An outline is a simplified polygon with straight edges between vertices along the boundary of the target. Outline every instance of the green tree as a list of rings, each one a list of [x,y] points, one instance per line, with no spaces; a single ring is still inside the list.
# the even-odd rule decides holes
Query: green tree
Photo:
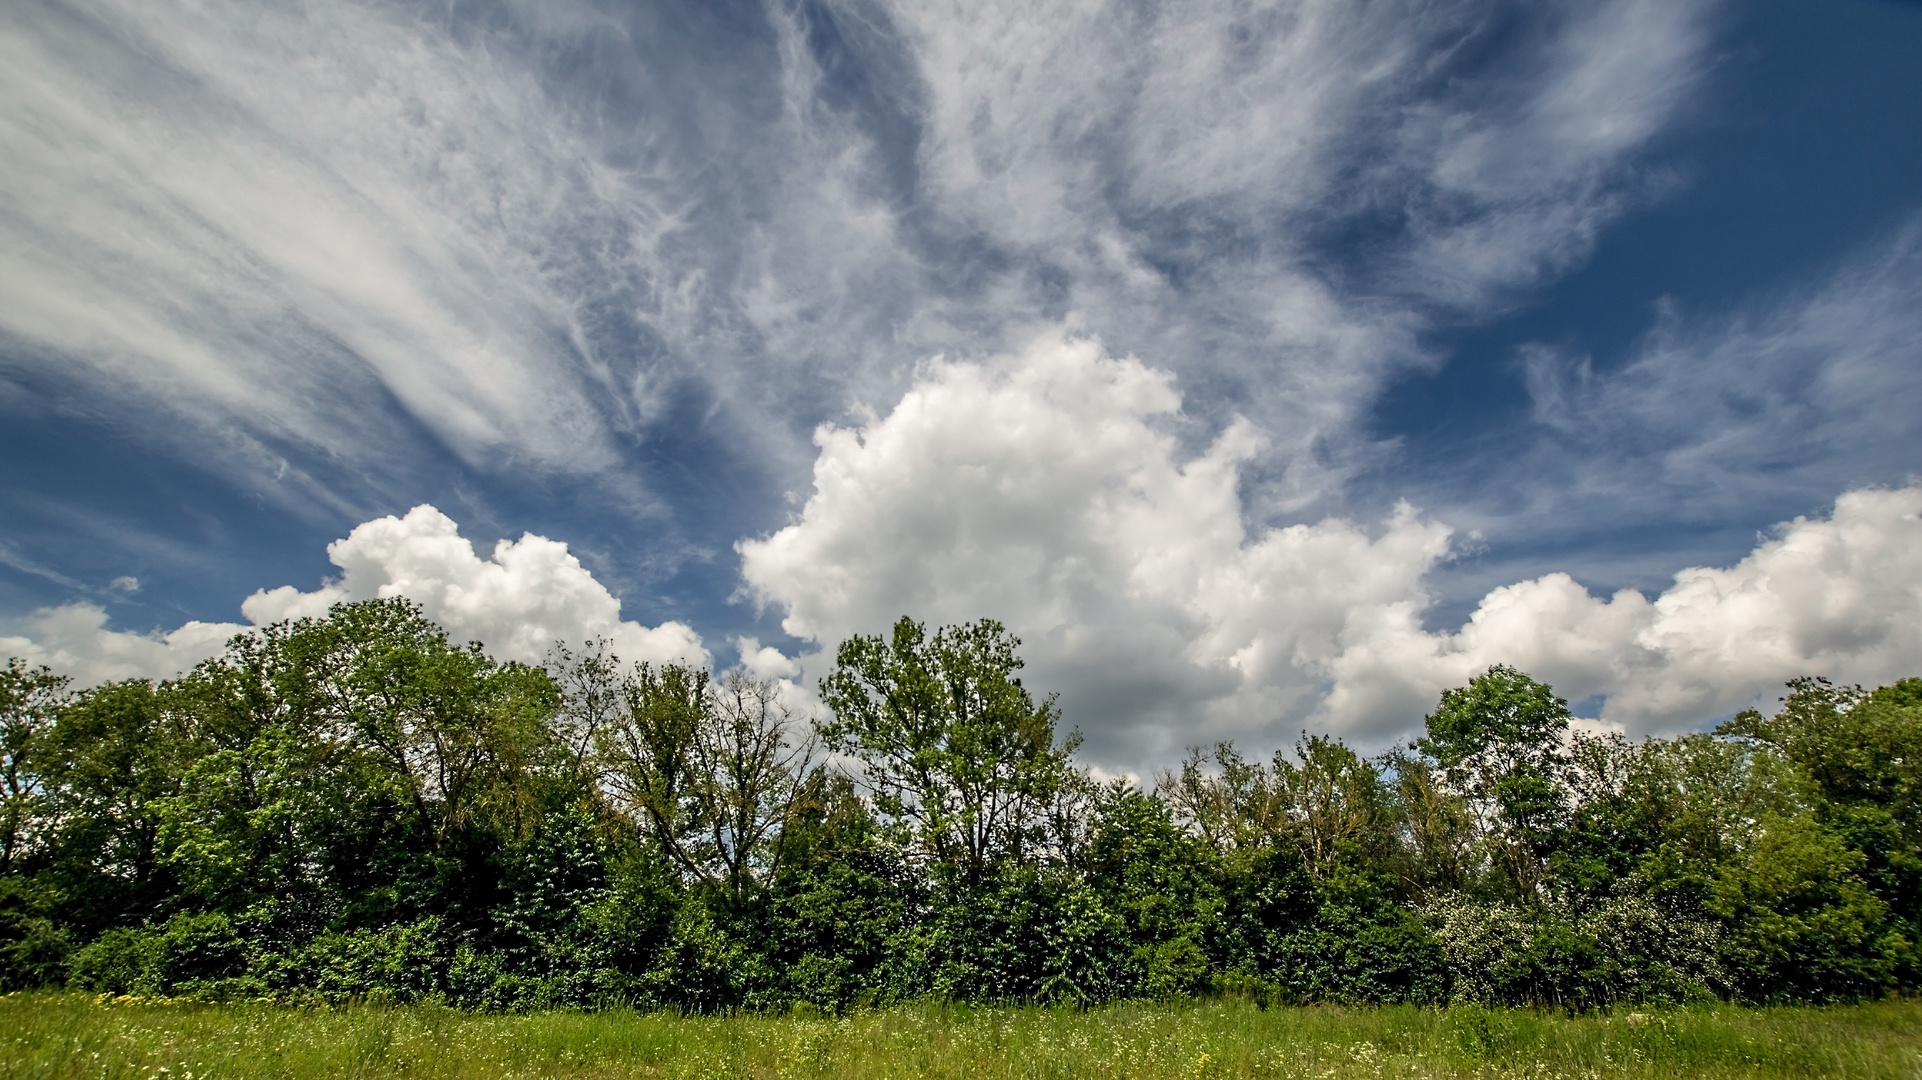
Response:
[[[1507,665],[1497,665],[1464,687],[1445,691],[1435,712],[1425,718],[1426,734],[1415,746],[1436,762],[1450,787],[1468,798],[1491,864],[1513,895],[1526,901],[1538,898],[1545,880],[1546,859],[1567,812],[1565,740],[1570,718],[1566,700],[1556,697],[1550,687]]]
[[[445,848],[453,835],[469,825],[498,825],[517,835],[538,821],[528,781],[543,764],[553,742],[549,722],[560,706],[559,690],[544,670],[517,663],[496,664],[476,643],[458,648],[410,602],[391,600],[336,605],[327,620],[339,660],[334,692],[358,741],[379,756],[399,779],[421,829],[437,849]]]
[[[1381,768],[1332,737],[1304,735],[1297,743],[1294,761],[1277,751],[1273,763],[1274,782],[1292,825],[1292,836],[1312,874],[1327,879],[1340,863],[1386,870],[1398,851],[1397,825],[1390,791]]]
[[[690,878],[708,877],[708,869],[696,852],[705,822],[694,762],[694,746],[703,725],[707,723],[709,673],[683,665],[637,665],[619,684],[624,707],[596,733],[597,751],[606,783],[621,808],[651,839],[661,856]]]
[[[180,792],[183,742],[165,714],[165,689],[141,679],[90,687],[65,704],[42,745],[51,814],[56,823],[48,836],[46,879],[63,897],[64,914],[82,941],[106,927],[136,923],[159,912],[175,890],[174,875],[161,856],[159,801]]]
[[[1761,819],[1769,824],[1744,845],[1743,857],[1725,870],[1715,901],[1738,924],[1731,946],[1743,950],[1736,966],[1750,975],[1748,992],[1795,997],[1854,996],[1914,981],[1922,970],[1922,832],[1922,680],[1907,679],[1869,693],[1818,679],[1797,679],[1771,718],[1749,709],[1718,728],[1718,733],[1790,762],[1807,786],[1795,803]]]
[[[69,680],[43,667],[31,668],[19,658],[9,658],[4,671],[0,671],[0,801],[0,869],[0,875],[10,874],[37,843],[38,826],[42,823],[45,789],[40,758],[47,734],[65,697]]]
[[[731,898],[738,903],[758,892],[776,875],[787,852],[785,833],[802,804],[821,783],[812,735],[804,732],[785,703],[779,683],[732,670],[709,686],[704,719],[692,746],[705,829],[699,851],[701,862],[715,867]]]
[[[480,869],[503,847],[535,830],[547,808],[569,802],[551,722],[560,693],[542,670],[492,661],[475,645],[457,647],[409,601],[392,599],[337,605],[325,617],[278,624],[235,637],[222,655],[163,687],[162,699],[183,780],[177,790],[156,801],[163,856],[193,906],[238,913],[266,903],[310,932],[325,924],[455,913],[470,927],[484,925],[498,882]]]
[[[714,681],[704,672],[682,665],[653,666],[641,664],[620,682],[626,709],[600,723],[597,736],[601,768],[620,805],[641,824],[662,854],[692,880],[720,890],[737,906],[759,894],[778,871],[785,849],[782,836],[804,798],[820,784],[812,740],[785,705],[779,683],[733,670]]]
[[[1221,854],[1268,845],[1289,834],[1292,827],[1286,795],[1279,788],[1275,778],[1258,762],[1249,762],[1231,743],[1221,742],[1210,753],[1192,746],[1178,772],[1164,771],[1157,778],[1157,793],[1173,810],[1177,818],[1211,848]]]
[[[856,636],[839,646],[836,669],[821,682],[821,697],[833,714],[818,730],[826,746],[859,761],[876,806],[936,866],[969,882],[982,881],[989,867],[1002,860],[1022,861],[1043,838],[1052,805],[1072,784],[1071,756],[1079,736],[1056,742],[1059,711],[1053,696],[1037,704],[1015,674],[1023,665],[1015,651],[1020,641],[992,619],[942,628],[930,638],[922,625],[904,616],[887,636]]]
[[[1211,964],[1206,949],[1222,906],[1215,855],[1206,842],[1179,826],[1168,804],[1119,779],[1099,790],[1095,808],[1095,824],[1082,861],[1087,878],[1106,906],[1124,920],[1131,967],[1128,977],[1132,993],[1155,998],[1175,997],[1206,989]]]

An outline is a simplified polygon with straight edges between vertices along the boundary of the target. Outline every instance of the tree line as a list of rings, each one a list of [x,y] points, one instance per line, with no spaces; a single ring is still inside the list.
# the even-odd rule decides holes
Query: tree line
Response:
[[[625,665],[602,645],[555,652],[543,667],[492,661],[477,643],[461,647],[405,600],[375,600],[236,636],[222,655],[171,681],[128,680],[84,688],[13,659],[1,679],[0,980],[7,989],[60,985],[106,993],[311,1001],[436,1001],[477,1009],[628,1006],[705,1011],[852,1006],[913,998],[1080,1003],[1230,992],[1263,1002],[1482,1002],[1587,1008],[1625,1002],[1836,1000],[1916,990],[1922,977],[1922,678],[1869,691],[1798,679],[1772,717],[1746,711],[1712,732],[1640,741],[1571,731],[1568,704],[1524,672],[1500,666],[1441,696],[1415,742],[1374,758],[1313,734],[1261,761],[1225,744],[1198,750],[1145,787],[1078,768],[1055,701],[1023,686],[1017,639],[992,620],[932,630],[910,620],[841,644],[814,718],[790,710],[780,684],[679,665]]]

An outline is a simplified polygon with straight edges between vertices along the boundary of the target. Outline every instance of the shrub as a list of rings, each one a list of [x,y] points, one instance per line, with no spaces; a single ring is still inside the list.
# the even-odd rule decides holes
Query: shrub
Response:
[[[23,878],[0,877],[0,991],[28,989],[51,985],[64,981],[71,945],[64,931],[50,916],[55,906],[48,890],[35,888]]]
[[[161,992],[156,978],[161,946],[160,934],[145,928],[116,928],[105,932],[92,942],[74,952],[69,964],[71,983],[78,988],[104,993],[125,994],[131,993],[152,994]]]

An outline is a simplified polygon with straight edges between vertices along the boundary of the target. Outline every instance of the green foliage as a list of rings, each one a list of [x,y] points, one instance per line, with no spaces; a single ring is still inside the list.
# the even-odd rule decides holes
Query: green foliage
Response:
[[[1106,909],[1119,917],[1128,952],[1123,980],[1135,997],[1166,998],[1195,994],[1208,987],[1212,964],[1207,949],[1209,933],[1222,907],[1222,895],[1207,848],[1178,826],[1168,803],[1145,794],[1127,782],[1116,782],[1102,791],[1095,805],[1095,825],[1083,856],[1086,878]]]
[[[148,930],[135,928],[117,928],[107,931],[74,953],[71,962],[71,981],[79,989],[117,994],[158,994],[163,990],[156,979],[161,936]]]
[[[1056,704],[1021,685],[1018,641],[992,620],[930,631],[911,620],[842,644],[815,718],[793,712],[794,687],[679,665],[623,667],[602,642],[538,668],[493,662],[477,645],[458,646],[408,602],[387,599],[248,632],[180,679],[70,688],[52,673],[11,661],[0,679],[0,988],[66,985],[99,993],[232,1001],[421,1003],[497,1012],[626,1005],[704,1013],[800,1009],[818,1015],[920,999],[1075,1006],[1220,994],[1268,1007],[1294,1002],[1468,1005],[1444,1041],[1478,1062],[1499,1061],[1527,1039],[1506,1006],[1673,1007],[1724,997],[1750,1002],[1845,1001],[1922,990],[1922,679],[1868,691],[1799,679],[1773,717],[1749,711],[1714,732],[1640,742],[1570,733],[1567,704],[1527,674],[1500,666],[1443,695],[1415,745],[1371,759],[1331,738],[1306,734],[1264,762],[1225,744],[1191,754],[1148,791],[1076,769]]]
[[[1492,873],[1510,897],[1533,900],[1544,884],[1544,865],[1567,808],[1566,757],[1562,745],[1571,719],[1566,700],[1554,696],[1552,689],[1510,666],[1498,665],[1463,688],[1445,691],[1435,712],[1426,718],[1426,735],[1416,746],[1434,760],[1452,791],[1468,798],[1476,813]]]
[[[898,852],[883,841],[877,822],[846,776],[828,777],[791,822],[782,840],[791,852],[771,887],[762,928],[771,966],[783,972],[784,997],[835,1013],[854,1003],[910,997],[926,991],[925,958],[914,935],[916,916],[923,907],[923,891]]]
[[[1038,705],[1014,674],[1022,665],[1015,653],[1020,641],[991,619],[942,629],[929,638],[923,626],[903,616],[889,638],[856,636],[841,644],[835,670],[821,683],[821,697],[834,716],[819,727],[826,745],[861,762],[877,808],[939,870],[958,874],[970,882],[983,880],[998,860],[1020,860],[1044,841],[1048,807],[1071,783],[1069,758],[1079,739],[1055,743],[1059,710],[1052,697]]]
[[[0,875],[8,874],[30,857],[42,840],[38,827],[45,817],[43,803],[47,796],[43,758],[48,752],[46,744],[57,713],[64,701],[68,680],[43,667],[30,668],[19,658],[10,658],[0,674]]]
[[[54,920],[59,913],[58,898],[43,885],[19,876],[0,877],[0,991],[6,992],[57,984],[63,980],[71,944],[64,927]]]
[[[1571,1009],[1595,1008],[1614,1003],[1674,1005],[1712,997],[1725,981],[1717,954],[1718,928],[1708,921],[1676,915],[1639,898],[1618,899],[1579,912],[1556,904],[1527,909],[1501,901],[1477,901],[1458,896],[1433,903],[1424,911],[1439,941],[1454,1001],[1498,1005],[1550,1004]]]

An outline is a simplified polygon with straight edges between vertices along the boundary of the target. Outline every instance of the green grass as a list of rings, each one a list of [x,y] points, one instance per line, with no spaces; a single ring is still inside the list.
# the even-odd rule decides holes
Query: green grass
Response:
[[[104,1000],[67,993],[0,996],[0,1078],[82,1077],[190,1080],[255,1077],[522,1077],[813,1078],[855,1080],[887,1078],[1274,1077],[1278,1078],[1525,1077],[1535,1078],[1845,1077],[1922,1079],[1922,1002],[1896,1001],[1842,1008],[1710,1009],[1571,1017],[1523,1011],[1395,1008],[1298,1008],[1263,1011],[1235,1001],[1111,1007],[1084,1013],[1049,1009],[978,1009],[928,1004],[824,1018],[753,1016],[702,1019],[626,1012],[483,1016],[427,1007],[321,1009]]]

